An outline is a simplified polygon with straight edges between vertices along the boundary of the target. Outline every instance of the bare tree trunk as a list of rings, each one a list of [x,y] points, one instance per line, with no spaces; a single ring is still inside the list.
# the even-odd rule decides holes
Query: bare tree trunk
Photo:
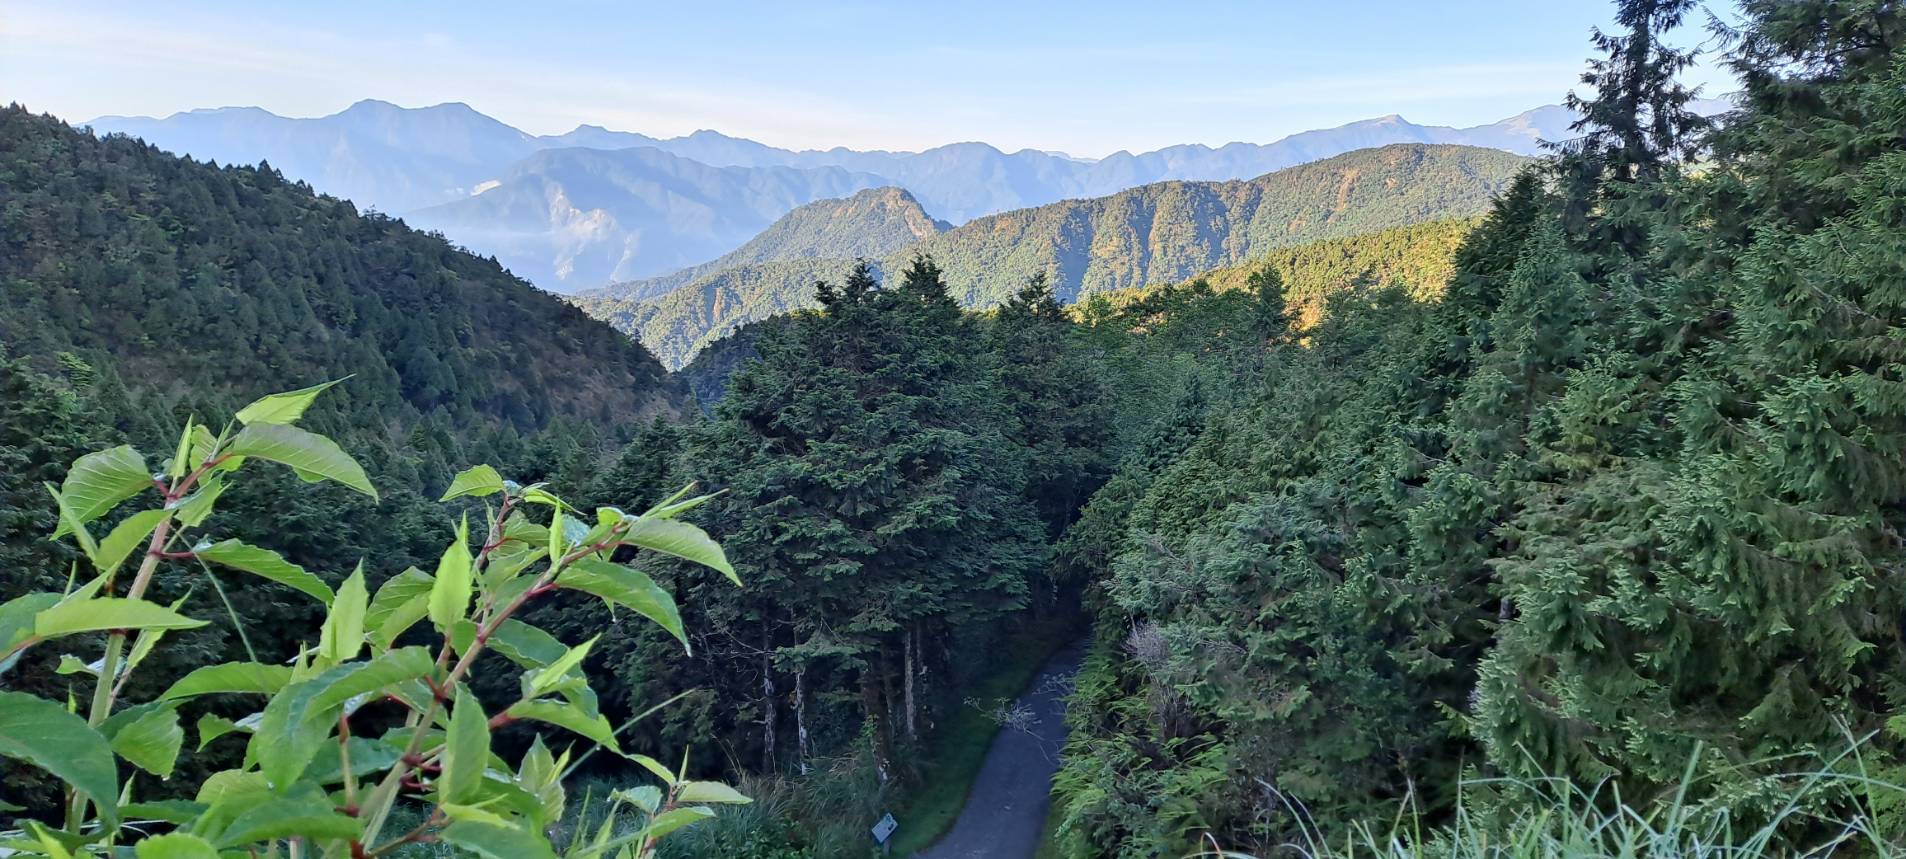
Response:
[[[915,683],[917,648],[916,643],[918,635],[917,628],[910,628],[904,635],[905,666],[904,691],[905,723],[906,735],[910,741],[917,739],[915,692]]]
[[[892,777],[892,739],[890,714],[891,696],[882,692],[887,683],[886,659],[883,652],[868,660],[862,670],[861,683],[861,695],[864,715],[873,721],[872,739],[876,770],[880,780],[883,784]]]
[[[778,703],[776,699],[771,651],[772,639],[769,626],[764,621],[762,629],[761,663],[763,706],[763,747],[764,771],[777,772],[776,745]]]
[[[798,766],[800,773],[804,775],[808,773],[809,737],[805,716],[806,703],[805,686],[806,666],[802,665],[796,672],[795,683],[795,713],[797,732],[797,748]]]

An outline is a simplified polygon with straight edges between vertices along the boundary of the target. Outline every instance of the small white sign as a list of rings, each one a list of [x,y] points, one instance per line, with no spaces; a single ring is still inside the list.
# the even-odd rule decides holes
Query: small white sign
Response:
[[[874,826],[871,831],[873,838],[877,844],[884,845],[898,827],[898,823],[892,815],[889,813],[884,815]]]

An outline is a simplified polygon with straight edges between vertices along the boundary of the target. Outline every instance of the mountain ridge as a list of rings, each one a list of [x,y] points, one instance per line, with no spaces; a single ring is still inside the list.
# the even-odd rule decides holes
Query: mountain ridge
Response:
[[[595,284],[666,273],[706,261],[748,241],[788,211],[818,199],[837,198],[886,183],[882,177],[833,167],[717,167],[648,146],[621,149],[565,148],[541,150],[518,162],[481,192],[460,200],[412,212],[406,220],[497,255],[513,272],[539,284]]]
[[[1084,296],[1185,279],[1202,272],[1244,262],[1278,248],[1427,221],[1480,215],[1528,159],[1487,148],[1424,144],[1397,144],[1346,154],[1246,180],[1203,182],[1177,180],[1148,184],[1102,197],[1069,200],[980,218],[874,259],[880,271],[895,271],[915,253],[931,256],[944,270],[953,295],[969,307],[988,307],[1009,297],[1030,275],[1044,273],[1061,301],[1072,302]],[[852,258],[782,258],[724,268],[657,295],[653,284],[630,284],[577,297],[578,306],[641,340],[670,368],[679,368],[699,349],[741,324],[809,305],[815,280],[838,281],[853,264]]]
[[[1395,114],[1292,134],[1269,143],[1181,144],[1135,154],[1123,150],[1095,160],[1024,147],[1010,154],[986,142],[962,141],[922,150],[785,149],[707,129],[668,139],[583,123],[563,135],[530,135],[458,101],[412,109],[368,98],[329,116],[290,119],[256,107],[198,109],[163,118],[99,116],[86,125],[100,134],[128,133],[175,152],[229,164],[268,161],[287,176],[362,206],[405,216],[469,199],[541,151],[576,148],[617,151],[643,146],[713,167],[831,169],[874,175],[865,186],[894,185],[907,189],[933,217],[958,225],[982,216],[1065,200],[1097,197],[1154,182],[1240,180],[1355,150],[1396,143],[1478,145],[1527,155],[1539,152],[1542,141],[1566,138],[1575,114],[1558,105],[1541,106],[1492,123],[1464,128],[1414,124]],[[599,254],[608,246],[641,246],[627,266],[602,263],[612,274],[591,282],[586,274],[558,277],[566,251],[548,238],[574,226],[575,216],[559,211],[506,235],[492,227],[429,215],[424,220],[464,246],[498,258],[546,289],[568,292],[595,287],[614,279],[659,274],[705,262],[744,244],[750,231],[708,232],[705,211],[643,227],[641,236],[623,232],[593,240]],[[781,211],[752,216],[759,229],[797,205],[834,195],[790,195]],[[591,215],[607,222],[614,207],[640,205],[624,199]],[[1707,100],[1698,107],[1711,113],[1728,107],[1726,100]],[[562,197],[573,200],[597,189],[561,188]]]
[[[607,295],[639,299],[656,297],[710,275],[739,266],[808,258],[837,258],[884,257],[922,238],[954,229],[951,225],[931,217],[911,194],[895,185],[862,190],[847,198],[820,200],[795,208],[741,247],[714,260],[656,277],[613,284],[578,295]]]

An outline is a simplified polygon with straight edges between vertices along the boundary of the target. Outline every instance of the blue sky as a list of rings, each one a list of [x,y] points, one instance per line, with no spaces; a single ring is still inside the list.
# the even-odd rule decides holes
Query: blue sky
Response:
[[[1476,125],[1560,99],[1582,69],[1590,27],[1608,22],[1608,0],[1483,0],[1272,2],[830,2],[521,2],[85,3],[9,0],[0,14],[0,98],[77,121],[104,114],[159,115],[204,106],[255,105],[293,117],[331,114],[362,97],[412,106],[457,100],[533,133],[561,132],[584,122],[667,137],[707,127],[784,146],[916,149],[965,139],[1093,156],[1181,143],[1268,142],[1288,133],[1393,113],[1423,124]],[[1730,89],[1725,73],[1705,67],[1691,75],[1712,96]],[[1689,43],[1702,40],[1701,16],[1680,37]]]

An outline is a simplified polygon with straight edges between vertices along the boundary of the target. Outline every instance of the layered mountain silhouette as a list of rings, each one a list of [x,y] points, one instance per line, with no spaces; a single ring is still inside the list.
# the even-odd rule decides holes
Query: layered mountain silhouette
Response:
[[[982,142],[957,143],[917,152],[784,149],[707,130],[669,139],[584,125],[562,135],[532,136],[457,102],[413,109],[369,99],[330,116],[294,119],[247,107],[194,110],[164,118],[100,117],[88,123],[96,132],[132,134],[173,152],[225,163],[268,162],[288,177],[364,206],[412,219],[479,253],[489,254],[546,289],[571,292],[691,266],[733,250],[777,217],[803,204],[885,184],[905,188],[931,216],[958,224],[986,215],[1081,197],[1094,197],[1164,180],[1222,181],[1243,179],[1351,151],[1397,143],[1456,144],[1534,154],[1543,141],[1569,138],[1573,113],[1559,106],[1540,107],[1494,123],[1466,128],[1417,125],[1395,115],[1296,134],[1271,143],[1188,144],[1091,160],[1032,148],[1009,153]],[[603,159],[586,151],[639,149],[662,153]],[[1725,110],[1727,102],[1715,99],[1697,106],[1709,113]],[[679,160],[732,171],[697,172]],[[500,190],[505,196],[476,202]]]
[[[671,368],[681,367],[700,349],[742,324],[811,305],[815,280],[839,281],[861,256],[891,273],[919,253],[942,265],[954,294],[970,307],[988,307],[1003,301],[1035,274],[1045,274],[1062,300],[1181,280],[1209,270],[1246,262],[1279,248],[1439,219],[1480,215],[1529,159],[1500,150],[1450,145],[1398,144],[1358,151],[1241,181],[1171,181],[1149,184],[1107,196],[1072,200],[983,217],[883,252],[871,246],[832,256],[814,250],[814,244],[774,243],[775,252],[715,261],[687,275],[624,283],[578,297],[579,306],[643,341]],[[804,225],[776,224],[768,233],[786,236],[811,234]],[[880,234],[896,238],[906,231],[888,226]],[[904,208],[895,206],[885,216],[897,218]],[[828,210],[818,203],[802,213]]]
[[[593,284],[670,272],[708,260],[741,245],[790,210],[819,198],[835,198],[887,183],[882,177],[833,167],[717,167],[648,147],[613,150],[569,148],[540,151],[517,163],[477,195],[410,213],[405,219],[418,227],[440,231],[468,247],[495,254],[518,275],[540,284]]]

